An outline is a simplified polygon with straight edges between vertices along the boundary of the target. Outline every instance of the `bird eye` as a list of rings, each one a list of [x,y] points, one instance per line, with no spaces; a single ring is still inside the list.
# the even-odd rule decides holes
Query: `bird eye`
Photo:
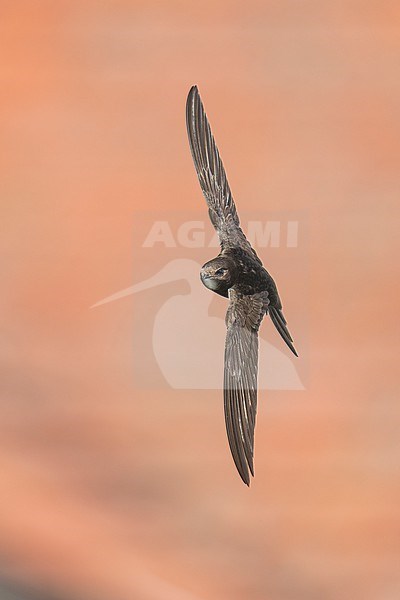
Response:
[[[215,275],[219,276],[224,275],[227,270],[228,269],[222,268],[218,269],[215,273]]]

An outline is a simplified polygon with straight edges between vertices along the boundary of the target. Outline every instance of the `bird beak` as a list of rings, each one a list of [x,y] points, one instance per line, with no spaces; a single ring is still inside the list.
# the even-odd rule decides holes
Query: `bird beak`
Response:
[[[177,272],[175,275],[165,268],[163,268],[153,276],[145,280],[106,297],[92,305],[91,308],[97,307],[134,294],[160,285],[181,279],[182,278]]]

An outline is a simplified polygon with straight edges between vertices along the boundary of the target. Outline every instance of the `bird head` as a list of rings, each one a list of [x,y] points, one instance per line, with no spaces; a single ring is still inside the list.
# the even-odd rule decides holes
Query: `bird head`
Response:
[[[201,281],[206,287],[223,295],[227,295],[227,291],[234,283],[235,266],[232,260],[227,257],[220,256],[206,263],[203,266],[200,272]]]

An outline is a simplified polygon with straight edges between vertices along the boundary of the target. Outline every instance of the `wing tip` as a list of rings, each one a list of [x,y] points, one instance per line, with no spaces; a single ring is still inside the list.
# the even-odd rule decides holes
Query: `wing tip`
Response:
[[[188,95],[188,99],[195,95],[197,95],[199,94],[197,85],[192,85],[189,91]]]
[[[187,97],[186,104],[186,121],[188,134],[189,138],[189,143],[193,136],[196,136],[195,127],[195,114],[199,108],[197,108],[199,101],[201,105],[200,96],[198,90],[197,85],[193,85],[190,89]],[[195,156],[193,154],[192,142],[191,144],[191,150],[194,160]],[[196,159],[195,162],[196,165]]]

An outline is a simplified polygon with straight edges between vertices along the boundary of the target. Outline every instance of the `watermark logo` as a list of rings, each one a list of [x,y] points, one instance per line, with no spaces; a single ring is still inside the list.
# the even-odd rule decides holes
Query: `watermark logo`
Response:
[[[216,231],[210,237],[206,237],[210,226],[203,221],[186,221],[181,223],[174,232],[168,220],[158,220],[153,223],[142,244],[142,248],[152,248],[156,247],[175,248],[179,246],[185,248],[218,248],[220,243]],[[248,222],[246,230],[248,239],[251,245],[256,248],[277,248],[283,246],[290,248],[297,248],[299,221],[288,221],[284,223],[277,221],[253,221]]]
[[[224,319],[229,301],[207,290],[200,282],[199,272],[202,265],[219,253],[219,240],[210,223],[181,214],[169,215],[165,218],[153,218],[149,213],[140,213],[134,223],[134,284],[116,292],[97,302],[94,307],[106,305],[131,296],[135,320],[133,336],[133,368],[135,385],[139,387],[159,387],[166,386],[176,389],[222,389],[224,349],[226,330]],[[269,265],[263,254],[275,252],[274,263],[289,261],[285,273],[295,272],[294,263],[299,263],[301,232],[301,221],[297,219],[274,219],[243,220],[247,237],[269,270]],[[260,329],[259,378],[259,389],[304,390],[303,377],[290,353],[267,317]],[[278,256],[282,251],[286,256],[279,261]],[[293,326],[288,318],[290,329],[294,331]],[[268,337],[263,333],[268,329]]]

